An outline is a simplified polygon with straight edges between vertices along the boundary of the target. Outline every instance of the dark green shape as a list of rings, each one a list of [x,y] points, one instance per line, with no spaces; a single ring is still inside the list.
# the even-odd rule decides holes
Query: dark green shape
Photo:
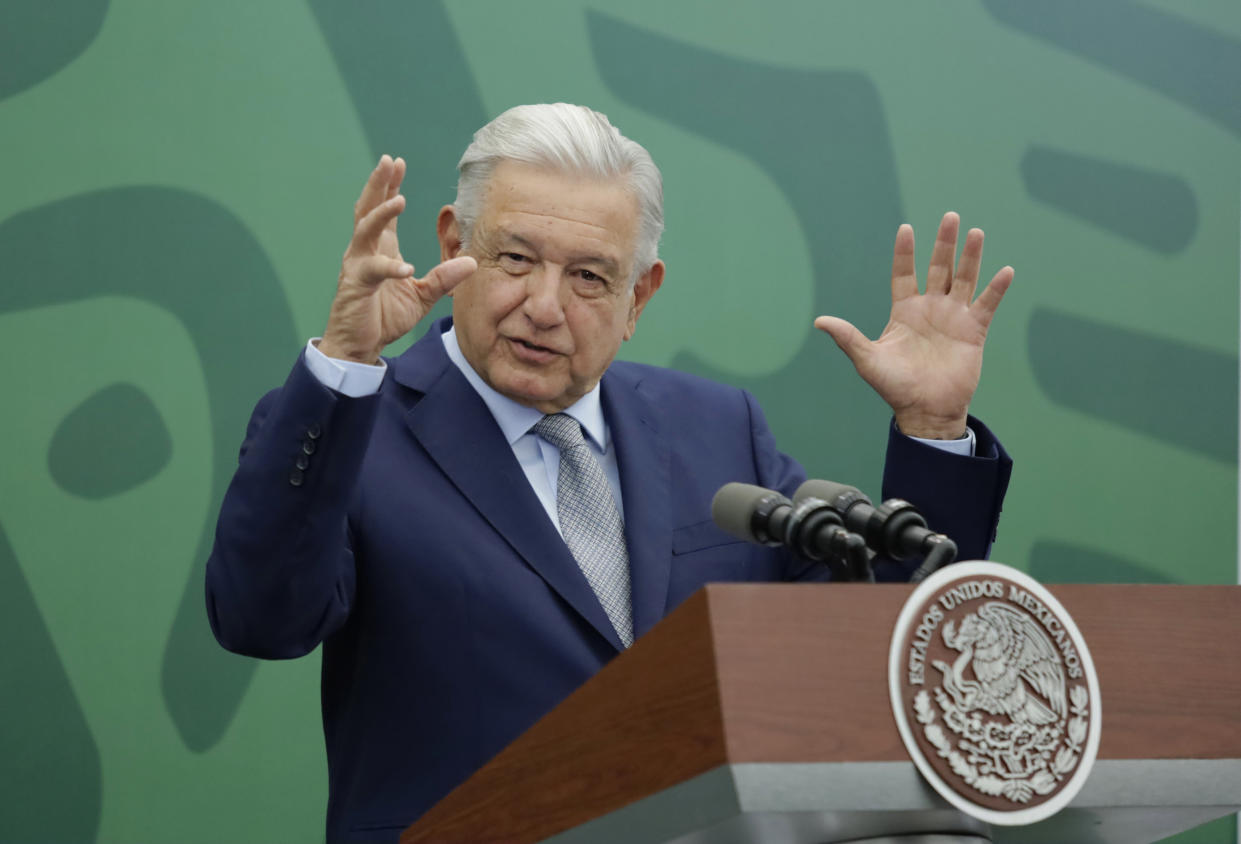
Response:
[[[1237,462],[1238,387],[1238,362],[1237,357],[1042,308],[1033,311],[1028,326],[1028,354],[1037,382],[1046,395],[1056,403],[1226,463]]]
[[[70,302],[102,295],[129,296],[162,307],[181,320],[196,347],[206,382],[212,434],[210,508],[204,516],[191,570],[165,654],[162,683],[167,708],[189,749],[204,751],[218,741],[232,720],[254,670],[254,662],[226,653],[215,642],[207,625],[204,601],[204,566],[211,547],[218,504],[236,466],[237,450],[253,405],[264,392],[283,381],[301,343],[294,333],[291,312],[273,267],[250,231],[227,209],[196,193],[159,187],[125,187],[76,196],[18,214],[0,224],[0,266],[8,282],[0,285],[0,313]],[[183,559],[184,549],[169,549],[170,558]],[[38,283],[13,283],[18,279],[38,279]]]
[[[766,173],[787,198],[806,236],[815,280],[814,312],[787,329],[806,338],[792,362],[780,372],[757,378],[739,378],[688,354],[675,360],[676,367],[746,387],[760,399],[783,450],[800,457],[814,474],[877,488],[887,434],[888,409],[862,381],[828,337],[810,328],[813,316],[828,313],[847,318],[873,339],[882,331],[889,313],[892,242],[903,215],[889,134],[878,90],[863,72],[798,70],[768,66],[693,46],[597,13],[587,12],[588,27],[601,78],[616,96],[677,126],[743,154]],[[730,248],[762,248],[758,245],[735,245]]]
[[[0,750],[3,754],[0,776],[0,842],[93,842],[101,817],[102,789],[100,754],[16,556],[0,526],[0,595],[4,601],[0,617],[0,710]]]
[[[1020,170],[1027,192],[1034,198],[1147,248],[1166,254],[1182,251],[1190,242],[1198,226],[1198,205],[1192,188],[1177,175],[1124,165],[1105,159],[1086,156],[1046,147],[1032,146],[1023,157]]]
[[[1182,18],[1130,0],[1043,0],[1034,4],[1025,0],[985,0],[984,7],[998,20],[1029,35],[1040,38],[1096,64],[1119,73],[1199,113],[1235,134],[1241,134],[1241,41]]]
[[[1169,577],[1148,567],[1116,555],[1071,543],[1052,540],[1040,540],[1033,546],[1029,559],[1029,574],[1042,583],[1146,583],[1163,584],[1176,582]]]
[[[48,455],[49,470],[56,483],[67,492],[91,499],[100,499],[126,491],[155,476],[169,461],[172,451],[171,438],[159,412],[147,394],[131,384],[117,383],[104,388],[87,399],[65,418],[54,433]]]
[[[408,199],[400,230],[403,256],[417,265],[420,275],[438,263],[439,248],[434,225],[439,208],[455,200],[456,164],[475,133],[488,119],[480,94],[442,1],[364,0],[355,3],[336,0],[308,0],[337,65],[367,137],[375,162],[384,153],[406,158],[407,174],[403,191]],[[358,188],[360,192],[367,170],[358,172]],[[431,323],[424,319],[419,334]]]
[[[98,35],[109,6],[108,0],[78,0],[72,3],[48,3],[43,0],[6,0],[0,6],[0,100],[32,87],[67,66],[86,50]]]
[[[1159,844],[1237,844],[1237,828],[1235,816],[1228,816],[1202,825],[1196,828],[1162,840]]]

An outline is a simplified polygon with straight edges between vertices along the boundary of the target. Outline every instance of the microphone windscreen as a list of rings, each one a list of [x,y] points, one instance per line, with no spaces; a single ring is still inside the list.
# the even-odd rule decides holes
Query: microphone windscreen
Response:
[[[729,534],[746,541],[762,543],[764,541],[755,535],[753,527],[753,516],[766,499],[788,501],[777,492],[759,486],[735,482],[731,482],[720,488],[713,498],[711,509],[712,519],[716,525]]]
[[[807,498],[816,498],[829,503],[833,502],[843,494],[850,493],[860,496],[868,501],[857,488],[827,480],[815,479],[809,479],[799,486],[794,495],[794,501],[799,502]]]

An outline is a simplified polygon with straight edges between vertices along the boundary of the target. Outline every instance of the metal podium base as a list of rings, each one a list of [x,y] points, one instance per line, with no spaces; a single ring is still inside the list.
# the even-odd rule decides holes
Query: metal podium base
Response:
[[[991,826],[955,810],[926,784],[910,761],[842,764],[728,764],[551,838],[545,844],[987,844],[1045,844],[1050,841],[1088,841],[1092,844],[1138,844],[1156,841],[1241,809],[1241,762],[1234,760],[1099,760],[1079,795],[1064,810],[1047,820],[1025,827]]]

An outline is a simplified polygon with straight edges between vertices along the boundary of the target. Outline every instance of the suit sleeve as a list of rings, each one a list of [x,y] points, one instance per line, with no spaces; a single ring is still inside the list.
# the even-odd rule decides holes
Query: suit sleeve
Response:
[[[1001,507],[1013,465],[1002,445],[982,422],[970,416],[969,424],[976,434],[975,457],[959,456],[906,437],[891,424],[882,486],[882,499],[901,498],[913,503],[927,519],[929,527],[952,538],[958,544],[958,560],[985,559],[995,538]],[[800,464],[777,449],[774,438],[756,401],[746,392],[758,484],[791,497],[806,475]],[[825,566],[798,559],[782,549],[785,559],[782,569],[784,580],[830,580]],[[880,555],[872,561],[877,581],[906,581],[922,560],[916,559],[899,562]]]
[[[995,539],[1003,500],[1012,470],[1012,461],[998,440],[981,421],[970,416],[968,424],[976,434],[975,457],[965,457],[951,454],[908,438],[891,425],[883,482],[883,499],[902,498],[914,504],[925,517],[931,529],[949,536],[958,546],[957,560],[985,559]],[[875,567],[878,580],[906,580],[918,561],[907,564],[886,560]]]
[[[214,634],[224,648],[246,655],[267,658],[293,658],[311,651],[347,619],[353,599],[355,578],[347,514],[381,397],[346,398],[319,383],[300,359],[283,387],[261,399],[250,421],[237,469],[224,498],[206,574],[207,613]]]

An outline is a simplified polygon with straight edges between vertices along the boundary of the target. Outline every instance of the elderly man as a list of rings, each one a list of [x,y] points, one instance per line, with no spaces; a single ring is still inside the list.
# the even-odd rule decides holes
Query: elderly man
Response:
[[[443,263],[419,279],[399,253],[396,233],[405,163],[383,156],[363,189],[324,336],[308,345],[283,387],[260,401],[246,436],[239,468],[225,499],[207,577],[208,612],[215,635],[226,648],[264,658],[291,658],[323,645],[322,701],[329,766],[328,840],[395,840],[400,831],[705,582],[824,578],[782,551],[735,542],[709,521],[710,497],[726,481],[743,481],[792,493],[805,473],[776,447],[756,402],[743,391],[655,367],[613,362],[665,277],[656,250],[663,223],[660,175],[647,153],[590,109],[562,105],[513,108],[479,131],[461,161],[457,200],[437,218]],[[924,295],[917,290],[912,229],[902,226],[895,247],[892,320],[874,344],[841,319],[818,319],[895,411],[884,491],[924,505],[934,527],[953,536],[968,556],[983,556],[991,540],[1010,465],[993,436],[965,414],[978,381],[986,329],[1013,273],[1005,267],[975,300],[983,233],[971,231],[954,275],[958,219],[950,213],[941,224]],[[379,352],[415,326],[444,294],[453,297],[452,314],[403,355],[385,363]],[[907,571],[890,562],[882,575],[903,578]]]

